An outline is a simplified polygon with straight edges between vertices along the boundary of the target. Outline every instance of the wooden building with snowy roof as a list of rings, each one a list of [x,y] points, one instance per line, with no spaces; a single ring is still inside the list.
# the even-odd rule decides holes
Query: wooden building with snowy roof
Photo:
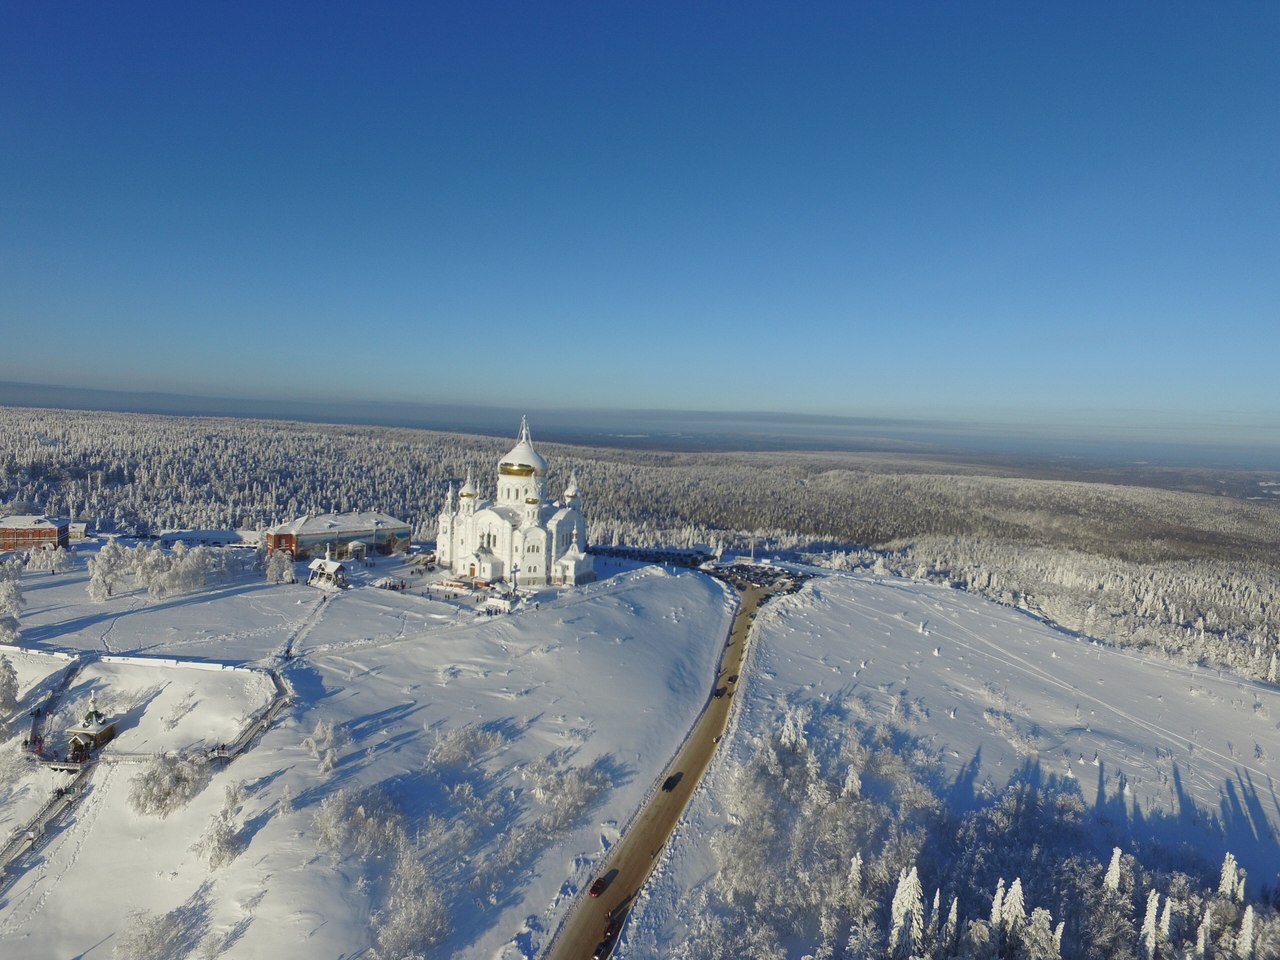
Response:
[[[285,550],[298,560],[324,556],[328,550],[334,557],[345,558],[372,552],[384,555],[407,552],[412,532],[408,524],[386,514],[371,511],[302,517],[270,528],[265,534],[268,553]]]

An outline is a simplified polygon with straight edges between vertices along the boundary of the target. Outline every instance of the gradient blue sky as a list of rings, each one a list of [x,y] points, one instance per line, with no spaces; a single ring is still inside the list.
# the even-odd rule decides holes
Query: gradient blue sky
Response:
[[[1280,3],[686,3],[405,3],[5,4],[0,20],[0,379],[258,397],[286,395],[554,407],[762,409],[859,415],[1280,420]]]

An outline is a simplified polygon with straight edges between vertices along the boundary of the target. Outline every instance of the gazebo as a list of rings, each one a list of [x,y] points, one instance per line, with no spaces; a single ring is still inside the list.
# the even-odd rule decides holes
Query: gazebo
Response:
[[[345,564],[329,559],[315,559],[309,565],[308,584],[331,590],[341,589],[347,585]]]
[[[69,742],[68,758],[73,762],[84,762],[93,751],[100,749],[116,735],[115,722],[96,708],[96,695],[91,697],[89,708],[82,723],[69,727],[67,731]]]

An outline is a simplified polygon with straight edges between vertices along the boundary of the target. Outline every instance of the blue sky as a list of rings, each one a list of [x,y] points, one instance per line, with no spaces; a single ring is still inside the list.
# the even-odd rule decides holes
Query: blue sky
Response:
[[[1280,416],[1280,8],[1278,4],[632,3],[7,4],[0,12],[0,320],[0,379],[253,397],[358,398],[543,407],[757,409],[854,415],[1274,423]]]

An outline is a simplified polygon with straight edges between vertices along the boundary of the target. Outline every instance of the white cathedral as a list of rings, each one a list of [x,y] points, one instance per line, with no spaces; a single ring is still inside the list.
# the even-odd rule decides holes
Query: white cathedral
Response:
[[[458,575],[490,581],[508,580],[512,585],[579,584],[595,579],[592,558],[586,554],[586,521],[579,507],[579,491],[572,475],[560,502],[546,500],[547,461],[533,447],[526,419],[522,419],[517,445],[498,462],[496,497],[482,500],[469,474],[456,499],[451,485],[438,520],[437,561]]]

